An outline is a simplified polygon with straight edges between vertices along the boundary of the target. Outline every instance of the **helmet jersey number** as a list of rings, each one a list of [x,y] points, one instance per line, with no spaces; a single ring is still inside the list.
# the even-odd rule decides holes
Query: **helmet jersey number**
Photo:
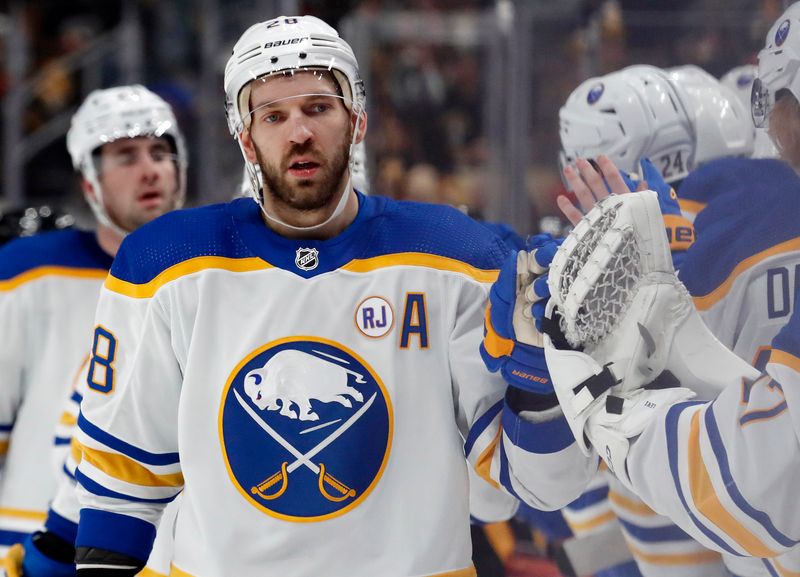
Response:
[[[280,25],[281,21],[285,24],[297,24],[299,19],[292,17],[288,18],[280,19],[276,19],[268,23],[266,27],[269,29]]]
[[[97,326],[94,335],[91,360],[88,368],[87,383],[90,389],[106,394],[110,393],[114,387],[114,362],[116,354],[117,342],[116,338],[112,333],[102,326]]]

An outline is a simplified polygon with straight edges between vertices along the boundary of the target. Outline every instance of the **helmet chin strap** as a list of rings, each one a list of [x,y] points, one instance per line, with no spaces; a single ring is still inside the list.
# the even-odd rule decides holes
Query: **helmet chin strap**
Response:
[[[86,194],[84,195],[98,223],[109,228],[123,239],[131,232],[124,229],[115,223],[108,214],[102,201],[103,193],[97,174],[93,167],[89,167],[84,175],[91,185],[94,191],[94,196]]]
[[[313,232],[323,228],[343,213],[347,203],[352,186],[352,167],[350,166],[352,162],[358,128],[363,111],[360,109],[356,117],[355,129],[349,146],[348,167],[348,177],[343,190],[340,194],[339,200],[334,210],[331,214],[324,222],[314,225],[306,227],[300,227],[286,223],[276,216],[270,215],[265,206],[262,198],[259,192],[261,186],[256,169],[253,164],[247,158],[242,147],[240,146],[246,163],[251,182],[252,196],[266,219],[280,226],[296,232],[307,233]]]

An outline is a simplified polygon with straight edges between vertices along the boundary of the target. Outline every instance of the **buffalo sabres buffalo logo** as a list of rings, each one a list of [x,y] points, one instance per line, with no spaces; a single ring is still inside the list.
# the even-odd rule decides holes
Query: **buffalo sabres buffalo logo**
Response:
[[[230,476],[239,491],[255,506],[273,516],[297,521],[322,520],[345,513],[358,505],[379,481],[388,458],[392,433],[391,403],[383,385],[375,373],[358,355],[335,342],[309,337],[295,337],[272,342],[254,351],[234,369],[223,394],[220,421],[221,444]]]
[[[318,250],[314,248],[298,248],[296,252],[295,263],[298,268],[305,271],[309,271],[314,269],[319,265]]]

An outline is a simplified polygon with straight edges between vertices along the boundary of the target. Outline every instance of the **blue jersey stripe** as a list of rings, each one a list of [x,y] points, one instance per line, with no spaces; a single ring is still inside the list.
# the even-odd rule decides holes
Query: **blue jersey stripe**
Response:
[[[178,493],[170,497],[158,499],[147,499],[117,492],[106,488],[88,477],[78,469],[75,473],[75,478],[88,492],[103,497],[110,497],[127,501],[147,503],[168,503],[174,500]]]
[[[87,435],[101,443],[141,463],[156,466],[171,465],[179,462],[179,455],[177,452],[171,453],[152,453],[136,447],[111,435],[90,422],[80,413],[78,419],[78,427]]]
[[[767,514],[751,506],[741,493],[731,473],[726,450],[721,438],[714,414],[714,404],[712,403],[705,414],[705,425],[712,449],[718,463],[721,475],[728,494],[736,505],[746,514],[761,525],[775,541],[786,547],[793,547],[800,542],[791,539],[776,528]]]
[[[26,538],[29,534],[29,533],[17,531],[0,530],[0,546],[10,546],[18,543],[22,543]]]
[[[689,541],[693,539],[676,525],[671,524],[663,526],[653,527],[643,527],[627,521],[623,519],[619,519],[620,523],[630,535],[641,542],[656,543],[663,543],[673,541]]]
[[[465,455],[469,455],[476,441],[496,417],[503,407],[504,401],[500,400],[483,414],[473,425],[469,433],[464,447]]]
[[[736,551],[717,535],[702,523],[692,512],[686,500],[680,481],[678,458],[678,441],[677,437],[679,418],[682,412],[688,407],[703,404],[702,400],[675,404],[668,411],[665,423],[669,463],[674,485],[682,505],[691,520],[699,530],[724,551],[737,556],[745,556]]]
[[[499,447],[501,452],[500,455],[500,484],[510,493],[518,499],[522,501],[523,499],[518,495],[513,486],[511,481],[507,455],[505,451],[505,447],[503,442],[501,442]]]
[[[597,504],[607,499],[609,490],[608,486],[603,486],[585,492],[577,499],[568,505],[569,509],[576,511],[582,510]]]

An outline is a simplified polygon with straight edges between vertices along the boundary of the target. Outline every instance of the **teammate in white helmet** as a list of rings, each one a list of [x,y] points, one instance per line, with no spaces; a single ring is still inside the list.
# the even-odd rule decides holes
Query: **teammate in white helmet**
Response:
[[[186,159],[185,145],[172,110],[164,100],[141,86],[135,85],[92,91],[73,117],[66,143],[74,166],[80,175],[83,192],[98,219],[95,231],[73,229],[51,232],[10,242],[0,249],[0,319],[7,337],[0,353],[0,426],[4,457],[0,495],[0,544],[4,553],[7,546],[22,542],[30,552],[40,544],[62,562],[36,574],[60,575],[75,572],[71,562],[77,515],[70,519],[54,514],[48,521],[48,535],[33,532],[41,528],[57,484],[50,456],[54,431],[73,377],[87,358],[91,343],[94,315],[99,292],[124,235],[180,205],[184,196]]]
[[[753,148],[749,116],[733,94],[714,78],[695,66],[685,66],[666,71],[652,66],[638,65],[586,81],[573,92],[560,112],[562,147],[562,159],[573,162],[579,157],[596,158],[605,151],[625,171],[640,177],[645,173],[660,180],[656,167],[662,171],[665,180],[679,189],[691,171],[717,158],[732,155],[748,155]],[[608,504],[618,520],[641,573],[647,577],[729,575],[718,553],[708,550],[664,517],[658,515],[647,507],[611,475],[606,474],[609,485]],[[675,264],[683,266],[692,251],[689,247],[693,241],[692,224],[682,217],[673,192],[666,186],[668,194],[662,200],[662,210]],[[603,508],[601,499],[596,498],[593,508],[588,511],[568,507],[563,513],[577,530],[587,526],[591,532],[615,523]]]
[[[183,493],[176,523],[172,573],[197,577],[284,575],[383,576],[474,576],[470,553],[468,461],[480,477],[540,507],[559,507],[582,491],[568,477],[555,484],[541,474],[546,469],[594,470],[598,463],[578,450],[558,410],[544,413],[526,381],[515,389],[487,371],[476,354],[481,343],[488,288],[507,252],[501,240],[455,209],[363,195],[351,186],[352,148],[366,132],[365,95],[353,51],[332,27],[311,16],[283,16],[251,26],[236,43],[224,74],[228,122],[252,175],[252,196],[216,206],[172,213],[125,238],[99,300],[89,391],[82,401],[77,437],[83,457],[77,471],[82,509],[76,544],[78,575],[131,575],[148,557],[155,527],[165,503]]]
[[[741,378],[732,379],[713,402],[685,402],[663,407],[632,428],[644,407],[634,408],[624,401],[612,416],[607,406],[591,408],[587,414],[596,446],[618,447],[622,450],[603,453],[612,457],[615,469],[631,489],[655,509],[666,514],[705,545],[733,556],[756,556],[763,575],[790,575],[800,570],[799,517],[794,494],[800,461],[796,391],[800,361],[800,317],[795,308],[797,288],[793,277],[798,265],[783,261],[797,248],[797,217],[792,208],[799,187],[793,190],[783,182],[776,182],[777,194],[787,197],[771,220],[753,222],[748,218],[743,228],[735,218],[738,213],[754,216],[739,202],[728,205],[728,235],[717,239],[717,247],[731,245],[730,254],[744,257],[726,278],[718,274],[731,263],[727,255],[719,255],[722,265],[706,272],[717,288],[704,300],[694,297],[699,309],[706,300],[712,307],[721,299],[744,300],[743,313],[759,308],[768,321],[744,323],[745,328],[778,332],[758,356],[758,370],[742,371]],[[778,19],[767,35],[767,46],[759,55],[759,76],[753,88],[753,115],[758,125],[767,123],[781,153],[792,163],[797,152],[797,128],[800,115],[796,93],[800,19],[800,5],[794,4]],[[607,187],[587,163],[581,163],[567,175],[585,198],[608,196]],[[625,187],[606,158],[600,165],[613,193],[625,193]],[[664,337],[665,332],[649,345],[650,350],[669,350],[677,344]],[[685,373],[687,367],[675,359],[664,367],[675,374]],[[762,268],[762,283],[748,279],[749,270]],[[693,367],[723,375],[728,366]],[[757,234],[766,235],[772,246],[762,250]],[[767,205],[779,198],[756,195],[759,203]],[[738,283],[750,280],[752,289],[744,292]],[[711,205],[702,212],[698,220],[711,211]],[[615,445],[612,436],[625,442]],[[761,172],[758,176],[769,177],[771,172]]]

